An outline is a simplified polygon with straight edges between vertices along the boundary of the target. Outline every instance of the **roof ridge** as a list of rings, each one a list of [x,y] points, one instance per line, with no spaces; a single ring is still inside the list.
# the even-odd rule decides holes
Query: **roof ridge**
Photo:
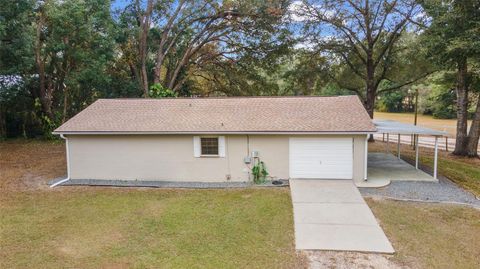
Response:
[[[139,97],[131,98],[99,98],[95,101],[104,100],[109,100],[107,101],[116,100],[140,100],[147,101],[170,100],[204,100],[225,99],[269,99],[267,98],[276,99],[292,99],[296,98],[301,99],[306,98],[304,99],[311,98],[340,98],[353,97],[357,97],[357,95],[347,95],[325,96],[308,96],[302,95],[304,96],[224,96],[202,97],[174,97],[152,98],[137,98]]]

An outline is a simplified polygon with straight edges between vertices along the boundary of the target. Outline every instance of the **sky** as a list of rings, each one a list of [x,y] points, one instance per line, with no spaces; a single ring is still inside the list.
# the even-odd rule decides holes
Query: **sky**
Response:
[[[125,7],[125,5],[130,1],[126,0],[113,0],[112,3],[112,10],[114,10]]]

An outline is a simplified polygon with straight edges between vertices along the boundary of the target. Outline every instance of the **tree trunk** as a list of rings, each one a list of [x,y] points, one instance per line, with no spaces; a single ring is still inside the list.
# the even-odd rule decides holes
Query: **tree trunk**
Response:
[[[373,58],[373,53],[369,52],[367,52],[366,69],[366,92],[365,107],[371,119],[373,119],[374,113],[374,109],[376,93],[375,80],[375,70]]]
[[[139,89],[142,89],[142,93],[143,91],[143,84],[141,79],[140,76],[137,66],[136,67],[135,63],[128,62],[129,68],[130,68],[131,76],[134,80],[134,81],[138,83]]]
[[[51,120],[53,120],[53,115],[51,107],[52,105],[52,98],[51,91],[50,87],[47,87],[46,77],[45,72],[45,64],[42,58],[41,51],[41,45],[42,47],[41,38],[41,30],[43,26],[44,22],[44,16],[43,11],[40,11],[39,16],[36,27],[36,35],[34,51],[35,55],[35,62],[37,67],[37,71],[39,76],[39,88],[40,88],[38,97],[40,101],[43,113]]]
[[[0,141],[6,138],[6,109],[4,105],[1,105],[0,108]]]
[[[146,69],[146,65],[145,61],[143,61],[141,67],[141,74],[142,88],[144,93],[144,97],[147,98],[149,97],[148,88],[148,77]]]
[[[478,146],[480,135],[480,93],[477,99],[477,101],[476,110],[470,128],[468,137],[467,150],[467,155],[470,157],[478,157]]]
[[[190,55],[190,50],[187,50],[187,51],[182,58],[176,67],[168,83],[168,88],[171,89],[175,88],[175,87],[177,83],[178,75],[179,75],[181,70],[186,64],[191,54]]]
[[[164,58],[165,55],[161,52],[160,53],[160,48],[159,51],[157,54],[156,66],[154,70],[154,82],[155,84],[160,83],[161,71]]]
[[[467,64],[467,59],[461,59],[458,63],[456,92],[457,98],[457,114],[456,143],[455,148],[453,152],[454,155],[466,156],[467,152],[466,148],[468,140],[467,131],[467,119],[468,99]]]
[[[370,53],[367,53],[366,72],[367,70],[366,79],[366,89],[365,108],[367,112],[371,119],[373,119],[374,115],[374,111],[376,94],[375,73],[375,69],[373,61],[373,59]],[[369,137],[369,142],[374,142],[374,138],[372,134]]]
[[[367,94],[365,102],[365,107],[371,119],[373,119],[374,114],[375,96],[375,89],[368,86],[367,87]],[[375,141],[372,133],[369,137],[368,141],[370,142],[374,142]]]
[[[140,68],[141,68],[140,73],[141,81],[142,85],[142,89],[144,93],[144,97],[147,98],[149,97],[148,90],[148,76],[146,67],[147,55],[148,46],[147,41],[148,33],[150,29],[150,25],[151,15],[153,8],[153,0],[148,0],[146,11],[144,15],[140,16],[140,21],[139,42],[139,46]]]
[[[175,20],[182,9],[186,1],[184,0],[180,0],[175,11],[169,19],[162,33],[160,42],[159,47],[157,51],[157,58],[154,71],[154,84],[160,83],[161,71],[164,59],[166,55],[169,51],[172,46],[173,46],[175,38],[171,40],[166,48],[164,48],[168,40],[169,33],[170,33]]]
[[[62,124],[65,123],[66,119],[67,119],[68,105],[68,94],[67,87],[64,87],[64,94],[63,111]]]
[[[371,119],[373,119],[374,114],[375,98],[375,90],[367,86],[367,93],[365,103],[365,108],[367,111]]]

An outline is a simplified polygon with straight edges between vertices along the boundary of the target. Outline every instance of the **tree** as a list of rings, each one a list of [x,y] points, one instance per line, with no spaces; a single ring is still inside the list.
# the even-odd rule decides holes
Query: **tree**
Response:
[[[38,135],[39,131],[47,135],[60,123],[99,98],[154,96],[217,95],[264,95],[279,94],[276,70],[278,56],[284,55],[289,32],[282,19],[287,6],[288,0],[277,0],[265,2],[260,0],[235,1],[183,0],[130,0],[123,3],[115,18],[111,17],[111,0],[91,0],[73,1],[51,0],[41,1],[29,0],[5,1],[0,12],[0,80],[14,78],[20,82],[13,87],[8,83],[3,83],[0,89],[0,136],[25,134],[29,136]],[[150,86],[155,86],[150,93]]]
[[[305,95],[320,94],[321,89],[326,85],[328,80],[327,73],[328,66],[326,58],[316,53],[312,54],[311,52],[303,50],[299,50],[294,55],[292,61],[288,63],[289,67],[288,71],[285,72],[284,76],[286,87],[286,92],[296,95]]]
[[[31,14],[34,4],[33,0],[6,1],[0,10],[0,139],[7,137],[7,119],[16,118],[20,114],[26,114],[18,111],[24,109],[26,103],[31,104],[30,100],[26,102],[24,84],[29,78],[23,74],[30,74],[34,67],[33,52],[32,46],[33,42],[33,30],[30,26]],[[13,118],[9,113],[16,115]]]
[[[38,89],[33,88],[32,95],[39,100],[45,119],[50,124],[60,120],[65,122],[69,108],[69,98],[75,97],[75,103],[81,107],[84,102],[92,98],[93,92],[108,79],[104,74],[108,61],[112,59],[112,46],[111,31],[112,23],[110,15],[110,4],[109,0],[101,1],[52,1],[38,2],[33,12],[35,18],[34,27],[35,31],[33,45],[34,56],[38,81]],[[63,110],[60,116],[55,115],[55,110],[60,104]]]
[[[471,127],[467,134],[467,122],[469,101],[472,97],[472,91],[480,89],[478,83],[479,70],[480,50],[480,2],[476,1],[452,0],[448,1],[438,0],[423,0],[422,4],[427,14],[431,19],[431,23],[426,27],[424,35],[424,43],[428,50],[430,59],[447,70],[456,69],[456,85],[457,127],[456,144],[453,154],[464,156],[478,156],[477,150],[480,132],[480,93],[476,99],[477,104]]]
[[[408,39],[402,39],[410,28],[415,25],[415,21],[421,13],[421,8],[414,0],[326,0],[310,1],[304,0],[294,11],[296,18],[301,21],[304,25],[306,39],[320,52],[331,54],[331,62],[336,64],[337,68],[332,68],[331,79],[337,82],[341,87],[357,93],[364,103],[369,115],[373,118],[376,97],[379,93],[396,90],[406,85],[416,82],[432,72],[428,69],[419,70],[415,73],[408,70],[416,65],[398,56],[407,48]],[[419,55],[408,59],[415,60]],[[399,69],[404,73],[399,76]],[[379,90],[382,85],[387,86]]]
[[[273,1],[266,3],[257,0],[235,2],[199,1],[159,1],[149,0],[144,4],[139,1],[135,1],[129,5],[122,11],[121,18],[122,23],[127,26],[124,32],[125,36],[124,40],[133,45],[122,46],[125,55],[131,57],[131,68],[136,77],[140,79],[146,98],[148,94],[148,83],[159,83],[163,86],[177,92],[191,76],[190,68],[196,69],[207,62],[211,63],[224,60],[234,60],[240,58],[242,53],[255,51],[259,52],[269,42],[273,42],[269,36],[274,36],[278,31],[273,27],[280,22],[285,5],[282,1]],[[130,49],[138,47],[138,52]]]

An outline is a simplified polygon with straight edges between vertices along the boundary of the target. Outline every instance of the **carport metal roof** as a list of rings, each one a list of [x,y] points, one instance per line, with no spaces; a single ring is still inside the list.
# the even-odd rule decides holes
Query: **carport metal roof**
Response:
[[[434,148],[434,160],[433,175],[435,179],[437,179],[438,163],[438,137],[445,136],[447,135],[447,132],[435,130],[411,124],[407,124],[395,121],[389,120],[373,120],[378,133],[387,134],[387,148],[388,150],[389,138],[389,134],[395,134],[398,136],[397,141],[397,152],[399,160],[400,158],[400,135],[414,135],[415,143],[415,166],[417,170],[419,166],[419,135],[433,136],[435,137]]]
[[[377,129],[377,133],[401,134],[402,135],[419,135],[442,136],[446,136],[447,132],[435,130],[411,124],[407,124],[395,121],[389,120],[373,120],[374,123]]]

